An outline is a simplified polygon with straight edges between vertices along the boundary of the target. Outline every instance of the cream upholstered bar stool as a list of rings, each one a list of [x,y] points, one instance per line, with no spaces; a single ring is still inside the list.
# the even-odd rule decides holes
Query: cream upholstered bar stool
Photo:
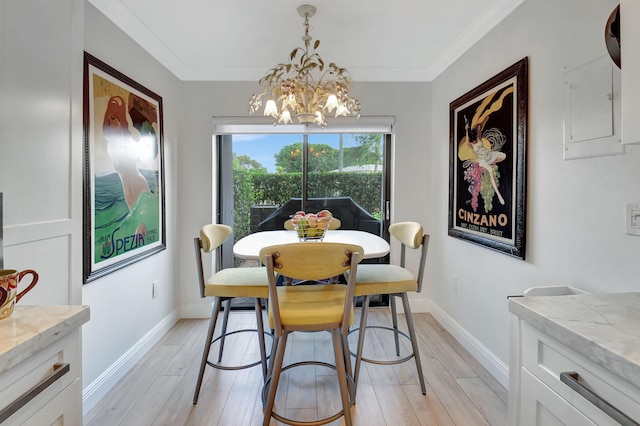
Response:
[[[415,361],[422,394],[426,396],[426,390],[414,325],[407,292],[421,292],[429,239],[429,235],[424,234],[422,225],[416,222],[401,222],[390,225],[389,233],[401,243],[400,254],[400,265],[386,264],[363,264],[358,267],[355,290],[355,297],[364,296],[359,327],[349,332],[359,331],[358,341],[355,356],[354,379],[356,386],[362,361],[386,365],[403,363],[413,358]],[[379,328],[391,330],[394,335],[396,355],[400,356],[399,335],[410,340],[412,352],[401,359],[385,360],[376,360],[363,357],[363,351],[366,328]],[[371,295],[385,294],[389,296],[389,300],[392,316],[392,327],[376,325],[367,325],[367,317]],[[420,259],[417,276],[405,267],[406,247],[416,250],[420,249]],[[395,301],[396,296],[402,300],[409,335],[398,328],[397,311]]]
[[[267,360],[264,335],[265,336],[262,313],[262,299],[268,298],[268,282],[265,267],[241,267],[220,269],[221,261],[221,251],[217,249],[214,273],[205,281],[202,253],[210,253],[218,248],[232,235],[233,231],[231,227],[223,224],[208,224],[201,228],[199,237],[194,238],[197,269],[199,280],[201,297],[214,296],[214,301],[207,336],[204,347],[200,369],[193,400],[193,404],[197,402],[206,366],[224,370],[237,370],[251,367],[261,364],[265,379],[267,371]],[[260,359],[251,363],[240,365],[226,365],[222,364],[224,341],[227,336],[242,332],[257,332],[260,352]],[[256,329],[241,329],[227,332],[227,324],[232,300],[239,297],[254,298],[256,318]],[[209,361],[209,353],[212,345],[220,340],[217,362]],[[221,330],[217,337],[214,336],[217,321],[223,302],[225,303]]]
[[[346,425],[352,425],[350,408],[354,401],[355,389],[351,373],[351,363],[347,340],[348,327],[353,321],[353,300],[357,265],[363,252],[362,247],[350,244],[321,242],[299,242],[262,248],[260,255],[266,265],[269,284],[269,325],[275,332],[275,339],[269,367],[269,374],[263,390],[263,400],[265,404],[263,425],[268,426],[272,417],[281,422],[296,425],[314,424],[319,425],[331,422],[343,416]],[[285,418],[274,409],[274,405],[281,372],[302,365],[321,365],[336,369],[342,404],[342,410],[330,417],[310,422],[304,422]],[[294,331],[324,331],[331,331],[336,366],[326,363],[312,360],[293,363],[282,367],[288,336]],[[297,279],[315,281],[344,274],[350,272],[350,278],[346,285],[338,284],[322,284],[277,286],[278,275]]]

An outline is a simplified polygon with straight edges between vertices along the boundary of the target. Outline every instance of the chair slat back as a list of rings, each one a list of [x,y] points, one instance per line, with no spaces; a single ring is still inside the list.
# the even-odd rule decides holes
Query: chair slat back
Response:
[[[196,262],[201,298],[205,298],[205,284],[206,286],[202,254],[202,252],[209,253],[221,246],[229,237],[234,231],[230,226],[221,224],[209,224],[202,227],[200,231],[200,236],[194,238],[194,243]],[[215,273],[220,270],[222,258],[220,250],[218,251],[212,268]]]
[[[219,247],[233,232],[233,230],[230,226],[221,224],[209,224],[204,226],[203,226],[200,232],[200,238],[202,241],[202,247],[205,252],[209,253]]]
[[[428,248],[429,235],[424,234],[422,225],[416,222],[398,222],[389,226],[389,233],[399,240],[401,244],[400,262],[400,266],[404,268],[406,260],[406,248],[417,249],[421,248],[419,268],[416,276],[417,286],[417,292],[421,292]]]
[[[352,307],[355,288],[355,279],[357,272],[357,265],[361,260],[363,251],[362,247],[358,245],[340,243],[320,242],[298,242],[289,244],[277,245],[263,248],[260,252],[260,257],[264,262],[267,268],[269,284],[269,299],[273,311],[276,333],[280,333],[281,327],[276,283],[279,275],[295,279],[308,280],[322,280],[342,275],[349,270],[343,318],[343,332],[346,332]]]
[[[423,226],[416,222],[398,222],[390,225],[389,230],[390,234],[392,235],[405,245],[413,249],[416,249],[420,247],[422,243]]]
[[[357,245],[326,242],[296,242],[288,244],[279,245],[263,248],[260,253],[261,260],[268,254],[274,254],[276,272],[287,277],[304,280],[318,280],[341,275],[349,269],[350,253],[356,252],[363,253],[362,247]]]

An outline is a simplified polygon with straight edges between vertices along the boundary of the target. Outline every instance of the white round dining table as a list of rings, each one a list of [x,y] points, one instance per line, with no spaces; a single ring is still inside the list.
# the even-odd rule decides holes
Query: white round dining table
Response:
[[[250,234],[244,237],[235,243],[233,250],[236,257],[249,260],[259,260],[259,253],[262,248],[273,245],[292,243],[300,241],[295,230],[274,230],[272,231],[263,231]],[[322,242],[333,242],[346,243],[359,245],[364,249],[363,259],[382,257],[389,253],[390,249],[389,243],[381,237],[368,232],[353,230],[327,230]]]

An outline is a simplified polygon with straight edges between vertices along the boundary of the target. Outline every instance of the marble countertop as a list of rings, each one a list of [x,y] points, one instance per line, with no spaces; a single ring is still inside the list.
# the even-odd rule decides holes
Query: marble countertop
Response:
[[[27,305],[16,305],[12,315],[0,321],[0,373],[6,371],[62,338],[89,320],[89,307],[72,305],[51,306]]]
[[[587,358],[625,380],[640,388],[640,293],[621,293],[619,294],[590,294],[555,296],[513,297],[509,299],[509,308],[511,312],[541,331],[562,342]]]

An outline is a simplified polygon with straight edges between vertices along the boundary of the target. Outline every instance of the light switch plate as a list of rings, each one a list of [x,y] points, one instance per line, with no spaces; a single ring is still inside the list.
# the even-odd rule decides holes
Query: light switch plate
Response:
[[[628,203],[626,209],[626,233],[630,235],[635,235],[640,236],[640,204]]]

